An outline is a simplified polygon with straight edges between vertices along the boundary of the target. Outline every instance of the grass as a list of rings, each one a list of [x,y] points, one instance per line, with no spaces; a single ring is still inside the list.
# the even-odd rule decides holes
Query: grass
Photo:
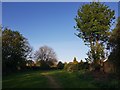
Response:
[[[54,73],[53,75],[56,79],[57,80],[60,82],[61,82],[61,86],[63,86],[65,88],[95,88],[96,86],[91,83],[92,77],[90,76],[89,75],[86,79],[85,75],[84,77],[82,72],[77,73],[73,73],[62,71],[57,72],[59,73]]]
[[[15,74],[4,77],[3,78],[3,88],[44,88],[49,87],[48,82],[49,81],[45,78],[43,77],[45,76],[41,75],[41,71],[31,71],[33,72],[29,72],[19,73]]]
[[[49,74],[55,78],[56,80],[60,82],[61,86],[64,88],[116,88],[118,85],[117,80],[112,76],[111,78],[111,76],[107,78],[99,78],[97,79],[93,77],[95,76],[91,73],[89,72],[85,72],[83,69],[83,71],[75,72],[58,71],[53,71],[49,73]]]
[[[61,70],[55,70],[53,71],[35,71],[20,73],[15,74],[4,77],[3,78],[3,88],[48,88],[50,87],[48,83],[49,81],[48,79],[43,76],[45,75],[49,75],[53,77],[54,77],[54,78],[58,83],[59,81],[60,86],[63,88],[111,88],[111,87],[113,88],[117,86],[117,81],[113,78],[111,78],[96,80],[92,74],[88,72],[87,73],[83,71],[76,72],[72,73]]]

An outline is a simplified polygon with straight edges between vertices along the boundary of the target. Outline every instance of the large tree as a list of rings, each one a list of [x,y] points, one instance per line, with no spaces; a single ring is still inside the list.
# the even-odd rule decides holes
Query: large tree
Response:
[[[4,29],[2,32],[2,58],[3,62],[2,60],[3,66],[3,72],[14,71],[12,70],[23,69],[25,67],[26,63],[25,64],[26,59],[30,54],[32,49],[31,48],[29,44],[27,39],[21,34],[17,31],[12,31],[11,29],[5,28]]]
[[[53,49],[47,46],[44,46],[40,47],[38,51],[35,52],[35,58],[37,61],[44,62],[50,66],[54,65],[57,61],[56,53],[55,53]],[[42,64],[41,63],[41,65],[42,65]]]
[[[112,51],[109,57],[109,60],[113,63],[116,68],[117,71],[120,77],[120,16],[118,19],[118,22],[115,28],[112,32],[109,42],[109,46],[110,45],[112,50],[110,51]]]
[[[114,19],[115,19],[114,12],[113,10],[112,10],[107,6],[103,3],[97,2],[91,2],[93,3],[86,4],[79,8],[77,14],[76,19],[75,17],[76,24],[75,28],[78,32],[78,34],[75,34],[80,38],[82,38],[86,45],[88,45],[90,48],[89,54],[91,55],[91,61],[96,64],[100,63],[100,62],[104,57],[105,59],[105,51],[104,53],[106,46],[106,44],[108,41],[110,33],[110,29],[111,25],[112,24]]]

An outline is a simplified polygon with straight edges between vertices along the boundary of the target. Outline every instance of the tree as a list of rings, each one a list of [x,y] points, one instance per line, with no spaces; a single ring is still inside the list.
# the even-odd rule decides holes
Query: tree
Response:
[[[64,66],[64,69],[71,72],[75,72],[78,71],[79,65],[78,66],[78,62],[76,58],[77,57],[74,57],[73,62],[69,62],[67,65],[67,62]]]
[[[79,70],[84,69],[84,65],[83,67],[84,62],[81,60],[78,64],[78,68]]]
[[[73,62],[73,63],[72,67],[73,71],[78,71],[78,66],[79,68],[78,62],[76,58],[77,57],[74,57]]]
[[[33,60],[27,60],[26,62],[26,66],[31,67],[35,66],[35,64]]]
[[[78,64],[78,62],[76,58],[77,57],[74,57],[73,62],[74,64]]]
[[[50,69],[50,67],[49,63],[43,60],[38,61],[40,62],[40,69],[45,70],[46,70]]]
[[[29,56],[32,50],[29,44],[27,39],[21,34],[17,31],[12,31],[11,29],[5,28],[4,29],[2,32],[2,58],[3,62],[2,60],[3,66],[3,72],[12,72],[17,70],[18,69],[22,69],[26,66],[26,62],[25,62],[27,57]]]
[[[0,60],[1,62],[2,58],[2,27],[0,25],[0,58],[1,56]]]
[[[82,7],[78,9],[78,11],[77,15],[75,19],[76,23],[76,27],[75,28],[78,32],[78,34],[75,34],[80,38],[82,38],[85,43],[86,46],[87,44],[90,48],[89,54],[90,56],[90,60],[93,61],[94,65],[95,64],[101,63],[100,62],[104,57],[105,59],[105,53],[106,43],[108,42],[110,35],[110,28],[113,23],[114,18],[115,20],[114,12],[115,11],[113,11],[107,6],[103,3],[103,4],[99,2],[91,2],[93,3],[83,5]]]
[[[40,47],[38,51],[35,52],[35,58],[37,61],[41,61],[46,63],[50,66],[54,65],[57,61],[57,58],[55,53],[53,49],[47,46],[43,46],[41,47]]]
[[[63,69],[64,67],[64,65],[60,60],[57,65],[58,70],[59,69]]]
[[[118,22],[115,29],[113,30],[111,36],[109,40],[109,45],[110,45],[112,50],[111,51],[113,52],[110,53],[109,60],[113,63],[116,68],[118,74],[120,77],[120,16],[118,19]]]
[[[67,65],[68,65],[66,61],[64,64],[64,70],[67,70]]]

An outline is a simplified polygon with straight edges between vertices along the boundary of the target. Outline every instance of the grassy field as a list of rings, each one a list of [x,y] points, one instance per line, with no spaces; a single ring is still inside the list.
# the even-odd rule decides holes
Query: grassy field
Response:
[[[106,77],[96,78],[95,79],[94,75],[88,72],[87,73],[83,71],[76,72],[72,73],[61,70],[55,70],[53,71],[34,71],[28,72],[18,73],[3,77],[3,88],[51,88],[57,86],[63,88],[113,88],[117,86],[117,82],[114,78],[113,76],[105,78]]]
[[[45,78],[42,74],[41,76],[41,71],[30,71],[32,72],[27,72],[14,74],[7,76],[3,77],[3,80],[2,83],[3,81],[2,85],[3,87],[1,88],[44,88],[49,87],[48,84],[47,78]]]

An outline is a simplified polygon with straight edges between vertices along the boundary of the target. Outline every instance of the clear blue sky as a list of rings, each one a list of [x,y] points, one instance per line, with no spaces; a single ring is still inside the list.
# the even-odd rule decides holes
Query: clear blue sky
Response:
[[[53,2],[47,3],[32,3],[24,3],[26,2],[20,3],[4,3],[6,2],[2,3],[2,24],[3,26],[7,26],[13,30],[16,30],[23,34],[28,40],[31,45],[34,49],[34,51],[38,49],[40,47],[44,45],[46,45],[52,47],[56,53],[58,58],[58,60],[65,62],[65,61],[68,62],[73,60],[73,57],[77,57],[78,62],[79,61],[82,59],[84,60],[85,57],[87,57],[86,54],[88,50],[88,47],[84,45],[84,43],[81,39],[74,35],[75,32],[76,34],[76,29],[75,31],[74,27],[76,24],[74,19],[77,14],[77,11],[80,6],[84,4],[83,2],[69,3],[71,2],[63,3],[51,3]],[[117,17],[118,15],[118,3],[105,3],[110,6],[111,9],[115,10],[116,14]]]

